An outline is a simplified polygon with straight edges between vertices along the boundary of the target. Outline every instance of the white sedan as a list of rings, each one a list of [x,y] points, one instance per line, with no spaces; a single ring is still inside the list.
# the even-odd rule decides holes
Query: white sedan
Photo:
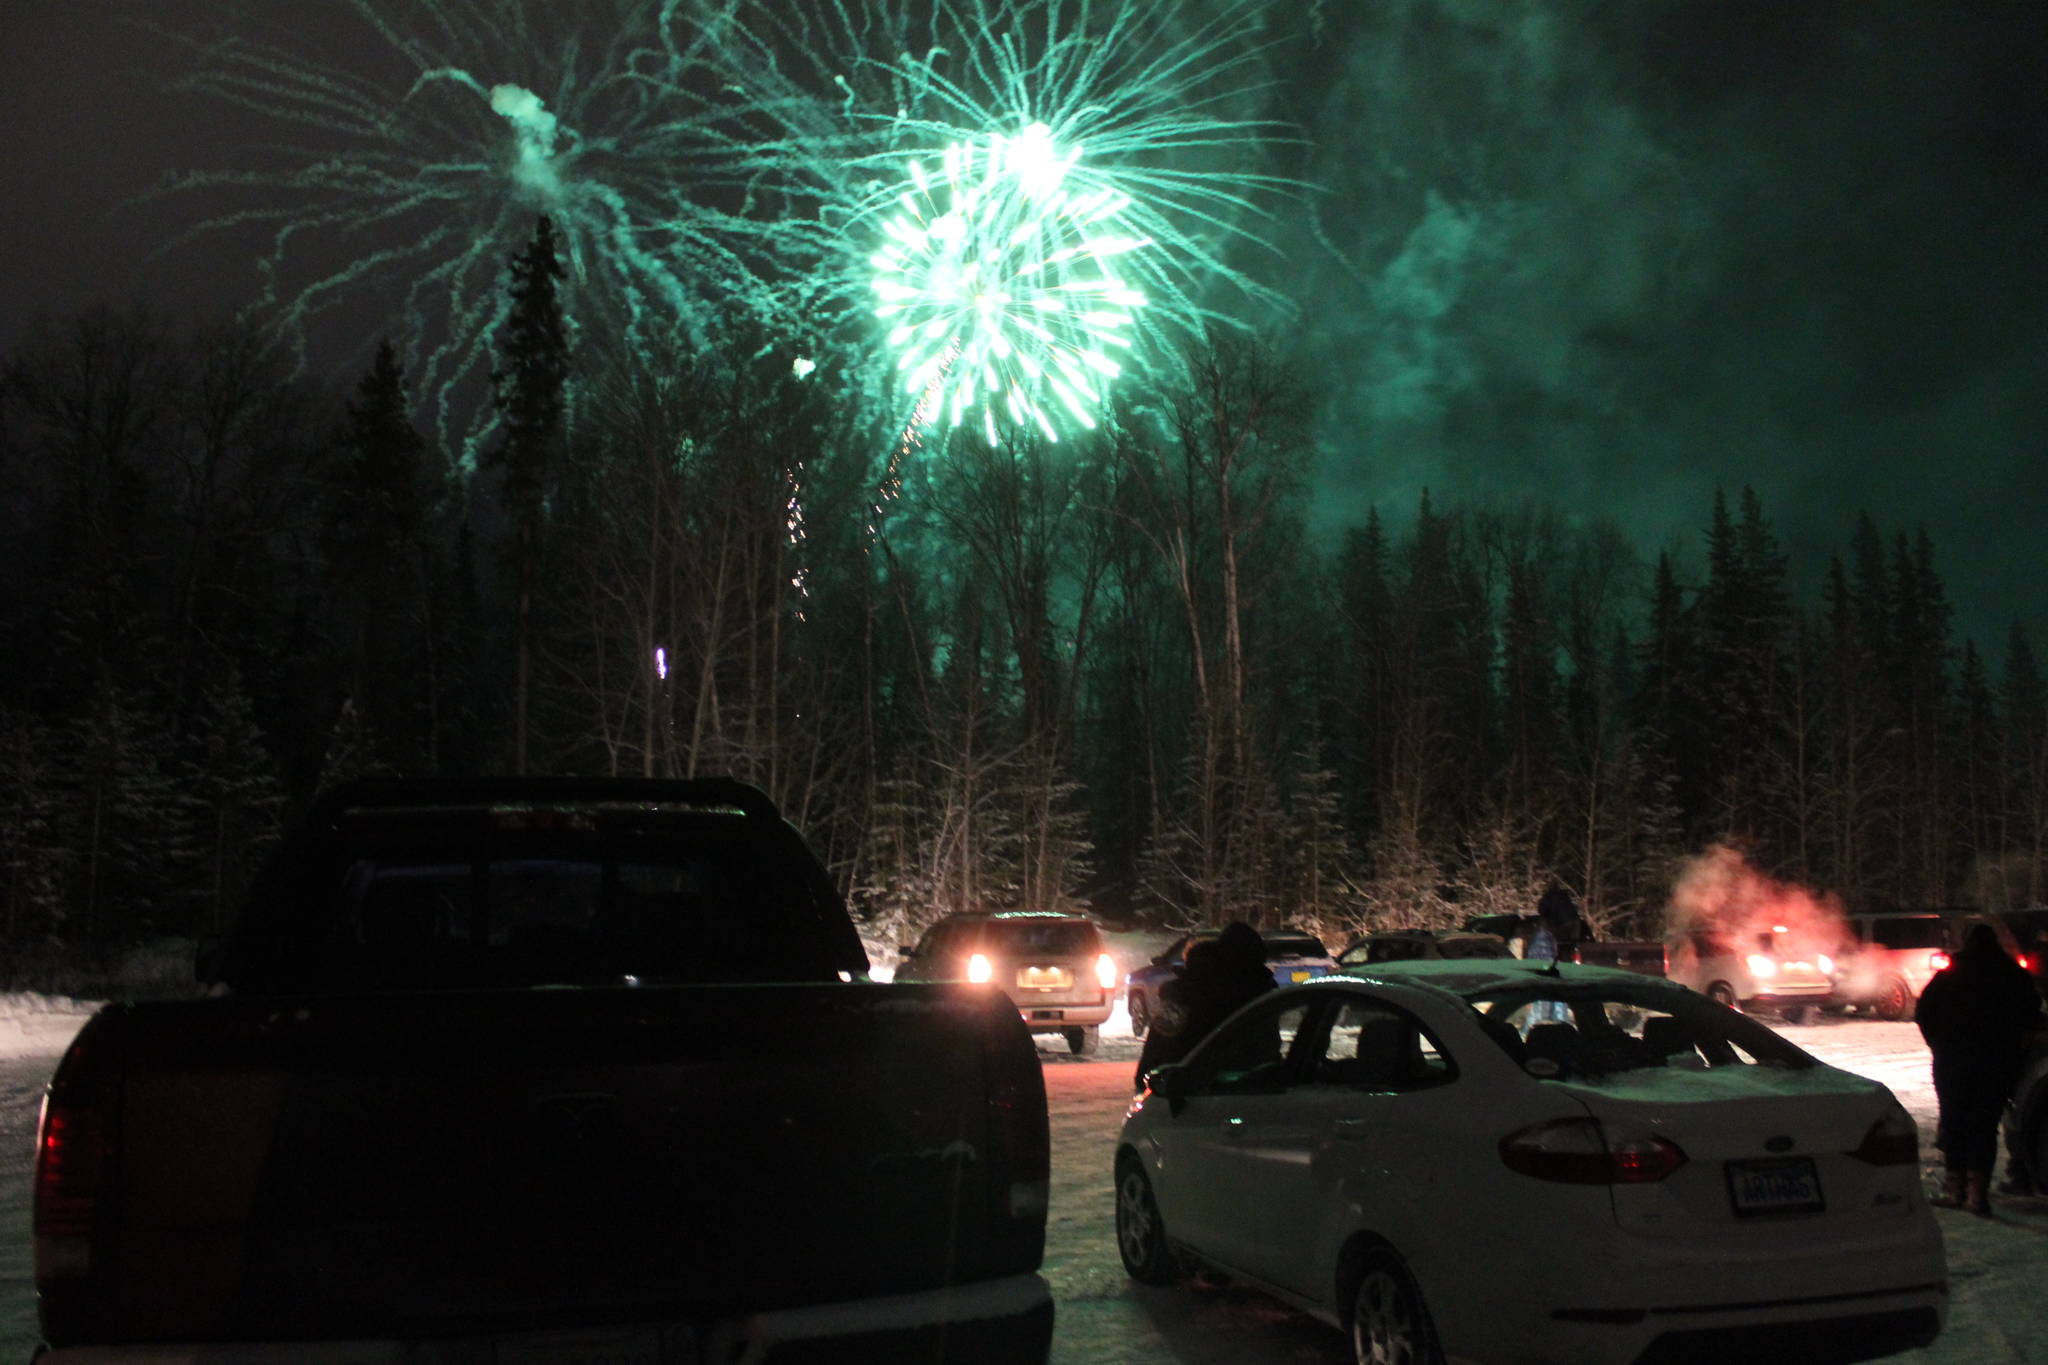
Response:
[[[1671,982],[1609,969],[1512,961],[1391,963],[1280,990],[1244,1007],[1180,1064],[1155,1071],[1127,1114],[1116,1155],[1117,1235],[1126,1270],[1142,1283],[1171,1283],[1191,1262],[1252,1284],[1348,1332],[1359,1362],[1650,1362],[1700,1360],[1856,1361],[1927,1345],[1940,1332],[1947,1304],[1944,1245],[1919,1183],[1916,1125],[1884,1085],[1825,1065],[1762,1025]]]

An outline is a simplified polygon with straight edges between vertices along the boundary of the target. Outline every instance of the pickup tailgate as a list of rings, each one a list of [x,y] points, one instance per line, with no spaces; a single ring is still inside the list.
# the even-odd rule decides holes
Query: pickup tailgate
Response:
[[[1043,1246],[1043,1083],[1016,1013],[999,994],[973,988],[831,984],[488,991],[216,1000],[130,1007],[104,1024],[119,1031],[124,1076],[116,1125],[113,1316],[100,1340],[409,1336],[610,1321],[684,1321],[935,1287],[1037,1268]]]

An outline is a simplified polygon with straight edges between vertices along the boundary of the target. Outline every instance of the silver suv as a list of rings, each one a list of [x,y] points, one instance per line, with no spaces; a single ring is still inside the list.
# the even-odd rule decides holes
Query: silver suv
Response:
[[[1074,1055],[1088,1055],[1097,1048],[1100,1026],[1110,1016],[1122,971],[1106,949],[1099,927],[1086,915],[1021,911],[951,914],[932,925],[915,945],[900,948],[902,959],[893,979],[904,982],[962,981],[994,985],[1010,996],[1031,1033],[1061,1035]]]

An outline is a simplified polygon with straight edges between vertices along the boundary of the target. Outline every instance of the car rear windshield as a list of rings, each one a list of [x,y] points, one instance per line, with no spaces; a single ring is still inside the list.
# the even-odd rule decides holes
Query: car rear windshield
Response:
[[[1295,934],[1268,934],[1264,936],[1267,958],[1272,959],[1288,957],[1327,957],[1327,950],[1324,944],[1311,936]]]
[[[990,920],[984,927],[980,938],[991,950],[1013,955],[1092,955],[1100,951],[1100,935],[1095,925],[1086,919],[1040,919]]]
[[[1815,1059],[1758,1022],[1688,991],[1541,979],[1492,989],[1467,997],[1487,1034],[1529,1073],[1543,1079],[1585,1079],[1650,1068],[1702,1070],[1760,1066],[1803,1070],[1816,1065]]]

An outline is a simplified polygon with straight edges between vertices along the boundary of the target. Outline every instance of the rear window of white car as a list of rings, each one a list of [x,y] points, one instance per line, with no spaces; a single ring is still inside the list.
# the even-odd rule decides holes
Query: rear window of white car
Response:
[[[1705,1070],[1763,1067],[1800,1070],[1817,1065],[1815,1059],[1756,1021],[1686,991],[1637,989],[1630,986],[1538,980],[1468,997],[1488,1035],[1530,1074],[1542,1079],[1583,1080],[1650,1069]]]

